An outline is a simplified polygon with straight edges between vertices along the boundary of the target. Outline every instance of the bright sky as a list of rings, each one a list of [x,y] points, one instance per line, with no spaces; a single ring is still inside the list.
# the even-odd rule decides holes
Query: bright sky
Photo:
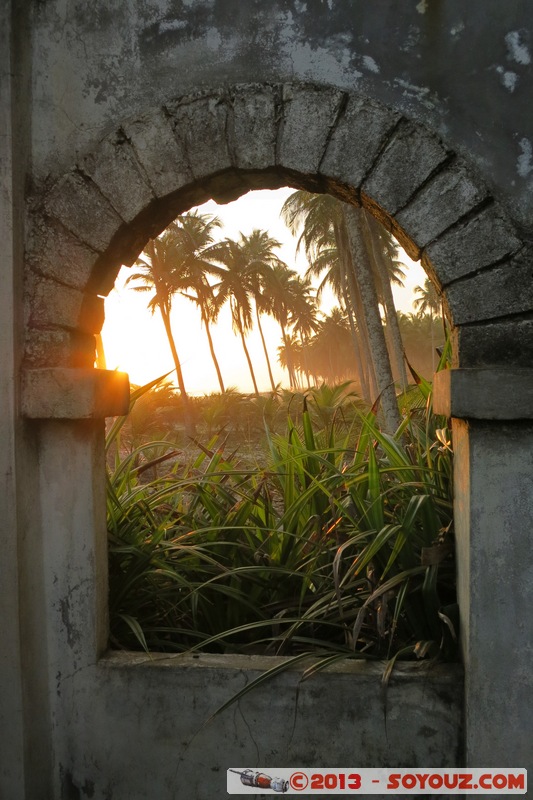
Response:
[[[159,312],[152,316],[146,306],[151,294],[136,292],[124,285],[131,269],[122,268],[113,289],[106,300],[106,318],[102,333],[108,369],[118,369],[128,372],[133,384],[143,384],[173,369],[173,362]],[[218,205],[212,200],[200,207],[200,211],[218,216],[221,220],[220,238],[237,238],[240,232],[248,235],[255,228],[267,230],[271,236],[283,242],[278,254],[289,266],[303,273],[307,267],[305,256],[296,252],[296,242],[278,215],[283,202],[295,190],[286,188],[273,191],[266,190],[251,192],[228,205]],[[173,302],[172,325],[188,393],[201,395],[219,391],[219,386],[196,305],[177,295]],[[225,306],[216,325],[212,326],[214,344],[226,388],[235,387],[244,392],[251,392],[253,387],[240,340],[232,332],[229,309]],[[413,288],[422,285],[426,276],[421,266],[404,255],[402,259],[406,266],[405,289],[393,288],[397,309],[407,312],[412,311]],[[264,316],[262,320],[275,380],[287,386],[287,375],[277,362],[277,348],[281,343],[280,327],[270,318]],[[248,337],[248,345],[260,391],[271,390],[259,334],[254,330]],[[323,310],[328,311],[334,300],[325,296]]]

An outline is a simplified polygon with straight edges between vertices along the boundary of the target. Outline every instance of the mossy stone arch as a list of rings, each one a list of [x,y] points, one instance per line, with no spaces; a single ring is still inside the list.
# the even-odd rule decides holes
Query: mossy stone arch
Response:
[[[27,252],[28,319],[25,363],[27,368],[93,368],[94,338],[103,323],[103,296],[111,289],[121,264],[131,264],[149,237],[157,234],[179,213],[210,198],[226,202],[256,188],[275,188],[286,185],[329,194],[367,208],[395,234],[412,258],[419,259],[443,293],[453,331],[455,365],[465,367],[519,365],[533,353],[532,321],[523,316],[533,308],[533,281],[530,246],[524,243],[506,213],[468,165],[430,131],[371,99],[326,86],[291,84],[243,84],[171,98],[164,106],[124,120],[52,186],[45,195],[34,199],[39,209],[32,219]]]

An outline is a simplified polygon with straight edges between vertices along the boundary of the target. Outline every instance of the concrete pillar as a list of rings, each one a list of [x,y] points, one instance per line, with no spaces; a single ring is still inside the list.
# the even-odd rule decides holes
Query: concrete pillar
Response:
[[[24,731],[26,750],[32,761],[24,767],[26,788],[25,800],[47,800],[70,795],[68,766],[78,754],[76,737],[72,735],[71,720],[78,717],[75,678],[94,665],[107,647],[107,559],[104,417],[126,413],[129,405],[129,381],[124,373],[85,369],[43,369],[25,371],[22,382],[20,404],[24,418],[24,444],[26,475],[24,490],[27,501],[23,530],[18,531],[21,659],[24,706],[27,710]]]
[[[27,129],[28,85],[31,74],[28,68],[29,38],[26,30],[22,36],[26,4],[23,0],[15,10],[10,3],[0,3],[0,240],[2,244],[0,255],[0,670],[0,797],[18,800],[29,797],[26,784],[25,767],[28,751],[24,719],[27,708],[24,689],[22,638],[22,615],[20,599],[20,565],[19,536],[22,529],[20,500],[24,478],[23,455],[21,451],[21,425],[18,413],[18,372],[22,350],[22,302],[24,191],[25,170],[27,165],[29,125]]]
[[[461,638],[465,669],[465,730],[466,764],[473,767],[521,767],[533,770],[533,672],[531,668],[533,649],[533,448],[533,369],[464,369],[440,373],[435,380],[434,409],[452,417],[455,458],[455,521],[457,545],[458,591],[461,614]]]

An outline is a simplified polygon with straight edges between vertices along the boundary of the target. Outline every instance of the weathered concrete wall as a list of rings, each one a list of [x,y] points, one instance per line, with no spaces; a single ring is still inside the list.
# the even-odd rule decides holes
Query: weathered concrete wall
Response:
[[[27,248],[28,332],[26,365],[31,368],[92,366],[95,345],[90,334],[99,331],[103,318],[103,294],[109,291],[121,263],[131,264],[148,237],[159,232],[179,213],[209,197],[232,199],[255,187],[297,186],[313,191],[326,191],[348,202],[364,205],[392,230],[413,258],[420,258],[445,295],[450,321],[456,328],[455,362],[467,366],[479,359],[477,341],[459,336],[461,326],[476,326],[478,339],[495,330],[485,364],[507,364],[515,342],[515,331],[500,323],[506,318],[531,311],[532,303],[530,264],[531,248],[509,215],[475,173],[432,132],[367,97],[313,84],[253,84],[216,87],[167,100],[165,105],[125,119],[44,193],[32,216]],[[533,328],[522,329],[523,349],[533,348]],[[517,349],[514,364],[524,364],[522,352]]]
[[[131,800],[223,797],[226,793],[226,768],[245,764],[251,768],[314,765],[374,767],[419,764],[427,766],[460,766],[462,757],[462,668],[446,666],[433,670],[414,664],[399,666],[386,690],[381,685],[382,665],[349,662],[301,683],[302,668],[287,671],[244,696],[241,700],[211,721],[212,714],[250,681],[285,659],[247,656],[148,656],[115,653],[73,680],[76,701],[68,725],[69,748],[60,770],[63,787],[70,784],[90,795]],[[147,742],[155,749],[147,757]]]
[[[92,149],[96,139],[114,127],[116,121],[199,87],[227,83],[301,80],[360,92],[432,128],[451,148],[474,163],[493,192],[509,203],[524,226],[533,231],[530,213],[533,203],[533,126],[530,113],[532,34],[531,10],[527,0],[486,0],[474,4],[456,0],[409,0],[400,6],[392,0],[369,3],[364,0],[153,0],[129,2],[97,0],[89,5],[83,0],[49,0],[34,6],[34,63],[33,86],[35,117],[33,132],[34,177],[39,180],[70,168],[74,154]]]
[[[531,270],[533,223],[531,12],[528,2],[411,0],[403,4],[357,0],[174,0],[17,2],[0,8],[0,50],[2,107],[0,223],[4,245],[0,267],[0,397],[5,414],[0,423],[0,516],[5,529],[0,567],[3,638],[0,691],[0,791],[10,800],[78,800],[83,796],[126,798],[192,796],[191,785],[206,799],[224,792],[219,773],[205,771],[239,756],[256,766],[283,765],[268,729],[302,762],[421,765],[459,763],[458,674],[454,670],[435,691],[401,674],[390,690],[386,730],[376,674],[362,668],[363,694],[371,699],[364,726],[350,715],[359,697],[353,673],[339,674],[342,688],[330,702],[325,693],[333,676],[323,675],[300,690],[295,738],[283,715],[294,697],[295,675],[280,679],[274,715],[264,709],[272,697],[252,696],[190,741],[203,719],[244,680],[240,669],[143,663],[117,656],[102,659],[107,637],[105,592],[106,574],[102,416],[115,411],[125,382],[119,378],[116,397],[106,406],[107,377],[84,375],[76,397],[74,369],[92,367],[94,337],[102,322],[102,294],[109,291],[121,261],[130,261],[146,240],[177,212],[210,196],[228,198],[257,185],[303,184],[366,205],[394,229],[444,288],[453,322],[458,367],[515,365],[514,386],[533,384],[529,367],[533,353],[533,274]],[[449,385],[448,412],[468,421],[456,426],[459,447],[457,509],[462,570],[460,577],[466,680],[466,757],[471,765],[531,766],[530,696],[526,665],[532,638],[527,616],[533,589],[522,530],[531,530],[531,411],[522,404],[519,420],[508,404],[498,418],[477,422],[496,381],[476,382],[479,404],[454,408],[457,376]],[[318,738],[316,711],[332,706],[340,736]],[[28,332],[27,366],[46,370],[20,375],[24,321]],[[485,579],[496,567],[511,585],[495,593]],[[23,321],[23,247],[26,251],[27,318]],[[425,733],[419,712],[439,724]],[[365,756],[363,737],[370,737],[376,749]],[[515,666],[508,666],[512,650],[521,650]],[[384,732],[391,736],[391,750],[383,751]],[[404,736],[406,718],[416,736]]]

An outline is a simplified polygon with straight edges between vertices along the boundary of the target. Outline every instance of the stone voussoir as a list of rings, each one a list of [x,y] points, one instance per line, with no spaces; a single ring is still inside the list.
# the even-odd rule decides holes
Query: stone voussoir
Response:
[[[57,221],[52,219],[45,220],[35,214],[30,221],[32,226],[28,228],[27,238],[26,263],[28,267],[37,273],[76,289],[84,290],[90,282],[94,264],[100,254],[84,243]]]
[[[42,277],[34,277],[30,287],[30,317],[29,322],[32,327],[45,327],[53,325],[63,328],[80,331],[86,333],[96,333],[100,331],[104,320],[104,299],[95,295],[84,293]]]
[[[166,105],[166,109],[172,118],[174,133],[183,147],[194,179],[201,180],[233,166],[227,137],[229,111],[227,94],[222,91],[183,97]]]
[[[327,145],[341,106],[347,96],[341,91],[332,89],[328,87],[302,86],[298,84],[283,84],[282,89],[282,115],[278,132],[277,157],[278,164],[284,168],[302,173],[316,174],[326,150]]]
[[[320,167],[321,174],[337,180],[341,180],[355,188],[359,188],[365,176],[371,168],[386,138],[400,120],[400,115],[369,99],[355,95],[349,95],[346,107],[340,116],[333,131]]]
[[[505,366],[530,367],[533,362],[533,318],[500,320],[472,325],[466,324],[455,328],[453,334],[453,348],[457,361],[466,367],[497,366]]]
[[[37,368],[53,366],[74,367],[93,367],[95,359],[95,339],[92,335],[61,329],[41,329],[29,328],[26,333],[24,365],[30,368]]]
[[[470,276],[449,286],[446,292],[447,301],[455,325],[476,322],[531,311],[533,300],[531,292],[524,291],[524,287],[531,286],[533,275],[533,250],[528,248],[509,260],[479,274]]]
[[[473,209],[487,197],[488,193],[485,186],[475,179],[463,164],[453,163],[445,167],[431,178],[414,197],[403,210],[396,215],[396,221],[421,249]]]
[[[376,203],[390,215],[395,214],[405,206],[422,185],[449,157],[449,153],[439,139],[428,131],[407,121],[402,120],[381,153],[361,188],[370,201]]]
[[[45,209],[46,213],[60,222],[78,238],[90,247],[99,252],[104,252],[123,223],[123,221],[94,183],[89,178],[82,176],[78,171],[71,171],[55,185],[45,200]]]
[[[183,144],[174,134],[173,127],[167,114],[161,109],[155,109],[152,113],[127,121],[122,127],[126,136],[131,143],[138,160],[143,167],[154,192],[157,197],[163,197],[192,182],[193,178]]]
[[[133,150],[124,133],[118,132],[103,140],[95,150],[80,161],[79,168],[83,173],[89,176],[124,221],[129,223],[154,200],[154,195],[147,178],[137,160]]]
[[[278,121],[277,112],[279,88],[272,85],[247,84],[234,86],[230,98],[232,112],[230,121],[231,139],[230,145],[233,155],[234,163],[237,168],[255,170],[266,169],[275,164]]]
[[[422,263],[433,268],[438,276],[441,284],[445,286],[453,281],[475,272],[496,262],[517,251],[521,244],[511,223],[500,209],[490,205],[474,216],[448,230],[424,251]]]
[[[22,412],[24,416],[34,419],[94,419],[127,414],[129,406],[129,380],[126,373],[114,371],[54,367],[24,371],[22,383]]]

